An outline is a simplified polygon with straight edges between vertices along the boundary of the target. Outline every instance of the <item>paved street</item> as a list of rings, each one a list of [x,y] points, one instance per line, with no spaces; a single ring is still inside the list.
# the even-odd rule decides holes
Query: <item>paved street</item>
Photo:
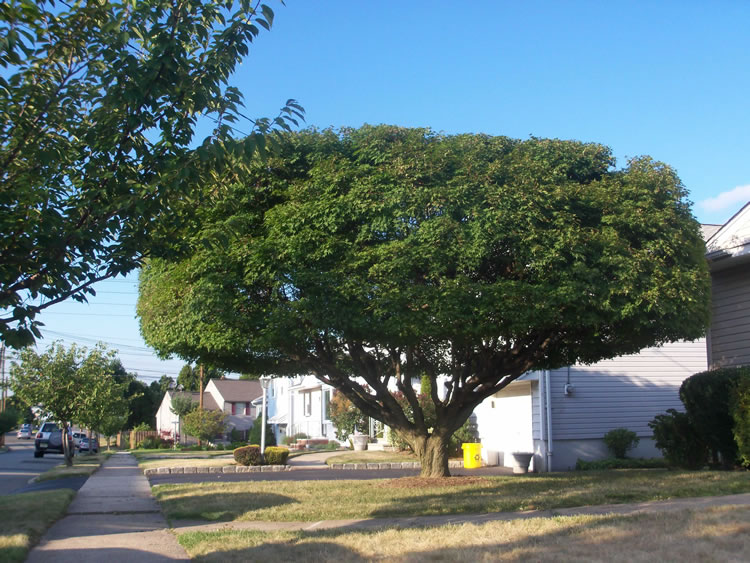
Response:
[[[63,461],[63,455],[49,454],[42,458],[33,458],[34,440],[17,440],[15,432],[5,434],[5,444],[12,450],[6,453],[0,453],[0,494],[10,494],[26,487],[29,480],[44,472]]]

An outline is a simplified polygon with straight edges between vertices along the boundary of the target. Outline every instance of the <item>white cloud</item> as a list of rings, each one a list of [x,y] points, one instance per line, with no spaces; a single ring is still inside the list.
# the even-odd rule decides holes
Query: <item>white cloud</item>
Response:
[[[750,184],[737,187],[731,190],[723,192],[712,198],[708,198],[699,202],[698,205],[702,208],[708,211],[721,211],[733,207],[737,207],[750,201]]]

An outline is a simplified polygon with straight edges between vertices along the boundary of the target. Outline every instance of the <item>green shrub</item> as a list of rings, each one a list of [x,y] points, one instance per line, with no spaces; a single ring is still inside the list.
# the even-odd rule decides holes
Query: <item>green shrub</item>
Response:
[[[265,453],[265,463],[268,465],[286,465],[287,460],[289,455],[289,448],[271,446],[266,448]]]
[[[148,436],[138,443],[136,447],[140,449],[166,449],[171,448],[173,444],[165,440],[158,436]]]
[[[733,431],[735,422],[730,407],[730,402],[733,391],[742,379],[750,379],[750,366],[741,368],[724,368],[695,374],[684,381],[680,389],[680,397],[685,406],[688,415],[697,432],[710,449],[714,464],[720,460],[724,467],[731,467],[738,462],[738,450]]]
[[[606,433],[603,438],[605,444],[615,458],[622,459],[626,458],[626,453],[637,446],[640,440],[636,433],[626,428],[617,428]]]
[[[234,449],[233,456],[236,462],[244,466],[257,465],[261,465],[261,459],[260,446],[256,445],[249,445]]]
[[[667,464],[666,460],[662,458],[607,458],[602,460],[588,461],[578,459],[575,466],[576,470],[599,470],[622,469],[642,469],[665,468]]]
[[[261,440],[262,414],[256,418],[252,427],[249,432],[248,439],[248,443],[255,444],[259,444]],[[266,427],[265,446],[276,446],[276,441],[275,436],[271,427],[267,420]]]
[[[750,467],[750,378],[745,378],[740,381],[735,389],[734,389],[730,403],[734,423],[733,434],[738,448],[739,460],[746,467]]]
[[[3,434],[11,430],[16,427],[18,418],[18,412],[14,409],[10,408],[0,413],[0,434]]]
[[[706,464],[708,457],[708,447],[693,425],[688,415],[669,408],[667,414],[657,415],[648,425],[653,431],[656,447],[662,451],[667,462],[671,466],[681,467],[691,469],[697,469],[702,467]]]

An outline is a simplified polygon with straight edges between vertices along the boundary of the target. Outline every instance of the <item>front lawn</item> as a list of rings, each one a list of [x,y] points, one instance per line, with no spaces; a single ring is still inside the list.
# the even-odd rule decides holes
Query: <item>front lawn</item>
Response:
[[[655,561],[750,561],[750,548],[747,539],[750,534],[750,507],[723,507],[704,510],[622,516],[583,516],[544,518],[493,522],[480,525],[468,524],[416,529],[389,528],[375,531],[264,532],[248,531],[193,532],[178,535],[178,540],[192,558],[206,562],[285,561],[320,561],[355,562],[379,560],[396,561],[494,561],[498,560],[555,562],[564,561],[650,562]]]
[[[57,490],[0,496],[0,561],[7,562],[20,562],[24,561],[30,548],[36,544],[47,529],[56,521],[64,515],[67,507],[75,495],[74,491],[70,489],[59,489]]]
[[[453,478],[447,480],[389,479],[357,481],[253,481],[223,483],[173,484],[155,486],[152,491],[169,519],[270,521],[310,521],[361,518],[383,518],[428,515],[498,512],[636,502],[677,498],[732,494],[750,492],[750,478],[746,472],[641,470],[617,470],[613,471],[573,472],[533,475],[492,477]]]

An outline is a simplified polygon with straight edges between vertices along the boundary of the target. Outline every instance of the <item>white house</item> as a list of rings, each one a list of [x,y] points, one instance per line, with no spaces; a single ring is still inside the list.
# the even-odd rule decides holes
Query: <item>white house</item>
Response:
[[[332,388],[328,385],[321,382],[312,375],[291,377],[275,377],[271,379],[267,395],[267,419],[273,430],[277,443],[281,444],[285,436],[293,436],[297,434],[305,434],[308,438],[319,439],[335,439],[335,433],[332,422],[328,418],[328,404],[332,395]],[[261,400],[257,400],[257,408],[260,409]]]
[[[747,343],[750,333],[750,203],[725,225],[703,225],[703,235],[707,243],[707,257],[712,274],[713,323],[708,337],[691,342],[679,342],[645,349],[638,353],[599,362],[589,366],[577,365],[549,371],[528,373],[477,407],[475,412],[485,460],[511,466],[510,453],[516,451],[533,452],[533,468],[537,470],[566,470],[574,467],[578,458],[589,460],[606,457],[608,452],[601,438],[611,429],[624,427],[636,432],[641,442],[630,455],[648,457],[662,455],[654,446],[649,422],[670,408],[685,410],[678,396],[681,384],[689,376],[720,365],[737,365],[740,360],[750,363],[750,348]]]

